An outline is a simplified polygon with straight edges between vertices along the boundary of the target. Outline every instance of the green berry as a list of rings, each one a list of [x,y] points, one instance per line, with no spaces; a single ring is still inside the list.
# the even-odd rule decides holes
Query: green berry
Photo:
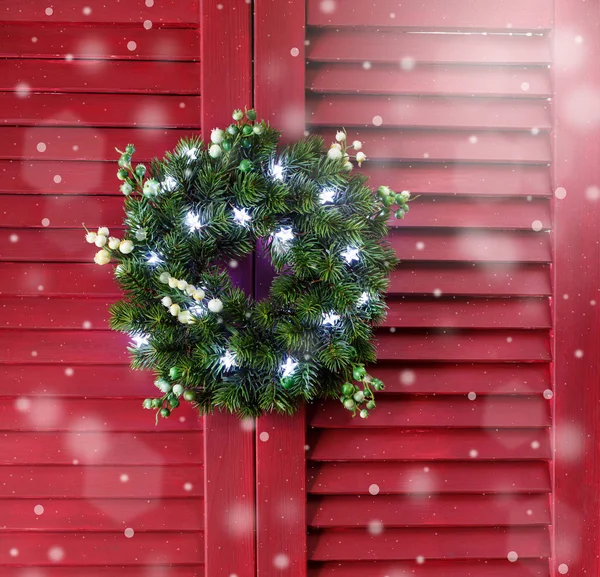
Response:
[[[347,399],[343,401],[343,404],[346,409],[352,409],[355,407],[355,403],[353,399]]]
[[[117,173],[117,177],[121,180],[125,180],[128,176],[128,171],[127,171],[123,169],[119,169]]]
[[[136,166],[135,170],[135,174],[140,177],[142,177],[144,176],[146,172],[146,168],[145,165],[141,164],[140,164]]]
[[[169,417],[170,413],[171,413],[169,409],[167,408],[162,408],[160,411],[160,415],[165,418]]]
[[[123,159],[125,158],[121,157],[118,161],[118,166],[123,168],[123,167],[127,166],[128,162]]]
[[[170,397],[168,401],[170,406],[173,408],[177,408],[178,407],[180,403],[178,399],[174,397]]]
[[[376,402],[372,400],[368,402],[367,401],[366,408],[369,409],[374,409],[376,405],[375,403]]]
[[[284,376],[281,380],[281,385],[282,383],[283,388],[288,389],[293,385],[293,378],[289,376],[285,377]]]
[[[255,121],[257,117],[257,114],[255,110],[253,109],[251,109],[246,112],[246,117],[251,121]]]
[[[364,395],[363,391],[358,390],[353,396],[354,400],[358,403],[360,403],[364,401]]]
[[[395,195],[395,203],[400,206],[404,205],[405,203],[405,199],[400,193]]]
[[[152,399],[148,398],[143,400],[143,408],[146,409],[151,409],[152,407]]]
[[[351,385],[353,384],[346,382],[342,387],[342,392],[345,396],[349,396],[353,394],[355,389],[354,385]]]
[[[234,136],[238,134],[239,130],[239,129],[236,125],[232,124],[227,128],[227,132],[231,135]]]
[[[396,210],[394,214],[395,214],[395,217],[399,219],[403,219],[405,215],[405,210],[402,209],[404,208],[399,208],[401,209]]]
[[[186,390],[185,392],[184,390],[183,396],[184,400],[189,401],[194,401],[196,397],[195,396],[195,392],[191,390]]]
[[[379,391],[384,389],[384,383],[380,379],[374,378],[371,383],[374,388]]]
[[[249,172],[252,168],[252,163],[249,159],[245,159],[240,162],[240,163],[238,167],[242,172]]]
[[[176,367],[171,367],[169,371],[169,375],[171,379],[177,379],[180,375],[181,374],[180,370]]]
[[[354,368],[353,373],[353,378],[358,381],[362,381],[366,375],[366,371],[363,366],[358,366]]]
[[[385,205],[383,206],[389,207],[393,205],[395,200],[396,199],[392,196],[385,196],[384,198],[383,196],[382,203]]]
[[[247,149],[251,147],[252,145],[252,144],[251,140],[247,138],[243,138],[241,142],[242,147]]]
[[[225,151],[230,151],[232,148],[233,144],[231,140],[229,139],[225,139],[221,144],[222,149]]]
[[[359,414],[362,419],[367,418],[369,416],[369,412],[365,409],[362,409]]]
[[[253,127],[249,125],[245,125],[242,129],[242,134],[245,136],[249,136],[253,134]]]
[[[405,204],[403,207],[403,209],[405,212],[406,213],[410,211],[410,206],[409,204]]]
[[[152,408],[158,408],[162,406],[162,400],[156,398],[151,400],[151,404]]]
[[[135,148],[134,145],[130,144],[129,143],[126,147],[126,153],[130,155],[131,155],[135,152]]]

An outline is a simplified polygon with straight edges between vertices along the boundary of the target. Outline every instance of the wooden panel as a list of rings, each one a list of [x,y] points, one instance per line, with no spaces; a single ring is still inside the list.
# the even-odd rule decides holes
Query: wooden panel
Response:
[[[3,536],[4,541],[19,552],[18,556],[11,556],[8,546],[0,549],[0,562],[3,566],[44,565],[50,562],[58,563],[64,559],[65,564],[75,565],[79,564],[109,566],[129,565],[198,564],[203,562],[202,538],[195,532],[180,533],[174,532],[136,532],[133,538],[126,538],[121,531],[117,533],[99,532],[90,535],[85,533],[40,533],[35,535],[35,547],[31,543],[31,535],[26,532],[6,532]]]
[[[6,40],[0,47],[0,56],[4,58],[60,59],[68,57],[71,64],[80,59],[126,59],[180,61],[198,61],[200,57],[200,31],[196,29],[173,29],[163,28],[150,16],[153,27],[147,30],[141,25],[142,18],[133,26],[125,28],[114,26],[110,23],[94,26],[58,26],[49,18],[44,19],[49,23],[36,23],[34,27],[3,24],[0,16],[0,37]],[[128,48],[128,42],[134,42],[136,47],[133,51]],[[126,83],[136,81],[123,79]],[[43,65],[54,66],[54,62]],[[152,79],[151,85],[156,81]]]
[[[519,396],[480,396],[471,401],[465,396],[453,396],[435,397],[413,396],[406,398],[396,399],[379,395],[377,402],[377,409],[366,419],[353,419],[351,413],[343,408],[338,400],[321,403],[314,408],[309,422],[311,427],[328,428],[339,428],[350,427],[359,429],[403,427],[410,428],[424,428],[453,427],[462,428],[479,427],[512,428],[516,427],[527,428],[547,427],[551,424],[549,403],[540,396],[531,397]]]
[[[387,496],[332,496],[309,499],[307,513],[309,527],[321,528],[340,527],[367,527],[386,530],[391,527],[428,526],[459,526],[546,525],[550,524],[550,509],[548,495],[521,495],[517,496],[497,495],[469,495]]]
[[[437,298],[416,298],[388,299],[388,314],[385,320],[380,326],[389,327],[421,328],[434,327],[479,328],[551,328],[550,306],[546,299],[468,299],[457,297],[449,298],[439,297]],[[8,318],[10,318],[10,301],[9,303]]]
[[[421,95],[417,96],[391,96],[387,98],[368,95],[313,95],[307,102],[307,121],[314,126],[328,126],[343,125],[347,127],[368,127],[373,125],[373,120],[377,115],[385,120],[385,127],[456,128],[477,130],[490,129],[515,130],[536,128],[546,130],[551,127],[550,104],[544,99],[527,99],[459,98]],[[483,145],[479,141],[474,147]],[[373,154],[368,147],[367,152]]]
[[[438,294],[451,295],[462,295],[483,296],[487,295],[508,296],[546,296],[551,294],[551,282],[550,271],[548,265],[490,264],[424,263],[402,262],[391,274],[388,292],[394,294]]]
[[[380,495],[389,494],[404,494],[427,495],[434,493],[444,494],[477,493],[547,493],[551,491],[550,471],[546,463],[538,461],[500,462],[480,462],[472,461],[370,462],[366,467],[362,463],[350,462],[326,463],[310,462],[307,473],[307,488],[310,494],[328,495],[335,494],[360,495],[369,496],[371,485],[376,484]]]
[[[389,529],[378,535],[369,535],[359,529],[350,529],[343,531],[325,530],[308,536],[308,555],[310,560],[318,561],[375,559],[380,560],[403,559],[414,559],[416,555],[429,559],[449,558],[453,559],[470,558],[482,558],[505,559],[509,551],[517,551],[520,558],[550,557],[550,542],[547,527],[511,527],[509,528],[481,528]]]
[[[172,433],[154,432],[138,433],[134,435],[127,433],[93,432],[79,432],[75,427],[71,432],[65,433],[20,431],[3,433],[3,442],[0,448],[0,465],[76,465],[80,463],[84,465],[166,465],[174,464],[193,465],[202,464],[202,451],[197,448],[202,447],[203,435],[199,432],[187,433],[176,432]],[[81,425],[74,419],[73,427]]]
[[[148,566],[136,566],[128,565],[126,566],[114,566],[104,567],[96,566],[92,567],[88,566],[83,567],[79,566],[66,567],[64,566],[54,567],[52,566],[43,568],[43,577],[80,577],[84,575],[88,577],[149,577],[149,570]],[[150,570],[157,575],[166,574],[170,577],[204,577],[204,566],[200,564],[190,565],[158,565],[154,564]],[[6,577],[34,577],[36,573],[31,573],[31,569],[20,567],[8,567],[3,569]],[[37,574],[42,577],[38,572]]]
[[[551,361],[550,343],[548,331],[518,330],[509,331],[505,330],[488,331],[443,329],[426,331],[406,330],[398,334],[382,329],[376,333],[378,359],[385,360],[490,361]]]
[[[123,531],[124,525],[135,519],[136,532],[164,530],[165,517],[182,532],[189,531],[202,531],[204,527],[202,500],[189,498],[179,499],[102,499],[92,501],[88,499],[62,499],[50,500],[35,498],[27,500],[0,500],[0,513],[3,519],[4,530],[9,531],[63,531],[66,526],[71,531],[87,533],[88,538],[98,531]],[[43,513],[38,515],[33,508],[39,505],[43,506]]]
[[[428,0],[427,4],[419,0],[405,0],[400,7],[396,0],[377,0],[356,10],[355,4],[348,2],[335,4],[335,9],[331,10],[320,0],[308,0],[308,14],[307,21],[308,25],[361,26],[397,26],[423,28],[455,28],[523,29],[529,30],[550,28],[553,20],[552,5],[546,0],[530,0],[525,4],[516,0],[506,0],[500,5],[493,0],[456,0],[450,4],[442,0]]]
[[[152,2],[150,6],[145,0],[129,0],[126,5],[119,6],[108,4],[93,3],[90,10],[85,12],[80,0],[63,0],[48,11],[43,4],[35,0],[4,0],[0,14],[0,22],[23,22],[30,23],[39,21],[57,23],[107,23],[112,24],[131,23],[140,24],[147,18],[157,23],[175,25],[179,27],[197,27],[199,20],[199,0],[169,0],[165,2]]]
[[[386,385],[386,392],[392,393],[433,394],[450,394],[465,395],[469,393],[482,394],[540,394],[551,386],[551,375],[547,365],[540,363],[479,363],[475,364],[441,363],[427,363],[423,364],[409,363],[382,362],[368,369],[372,375],[382,379]]]
[[[391,460],[439,460],[474,459],[493,460],[497,459],[510,460],[547,459],[551,457],[549,438],[549,432],[545,429],[509,429],[505,430],[487,429],[452,429],[440,431],[427,429],[412,431],[398,428],[381,430],[335,429],[321,430],[310,435],[309,440],[308,458],[313,460],[342,461],[353,459],[365,461]]]
[[[408,33],[399,29],[381,30],[374,33],[373,29],[360,28],[327,30],[310,27],[308,35],[307,59],[311,62],[348,62],[393,63],[396,67],[395,75],[401,78],[405,76],[398,65],[399,62],[411,74],[419,70],[421,64],[443,63],[448,64],[492,64],[504,66],[508,63],[524,65],[547,65],[551,63],[551,43],[547,37],[539,35],[525,36],[466,34],[420,34]],[[403,22],[391,19],[390,24],[400,26]]]
[[[48,465],[29,467],[12,465],[0,468],[3,481],[0,491],[0,497],[9,497],[17,503],[17,499],[40,499],[77,499],[82,497],[88,499],[128,499],[187,498],[196,499],[203,496],[203,468],[199,466],[130,466],[126,464],[117,467],[105,466],[58,466]]]
[[[307,68],[307,89],[314,93],[335,93],[390,94],[445,95],[511,97],[542,97],[547,98],[552,95],[550,77],[550,72],[546,67],[471,66],[426,64],[420,63],[407,70],[400,69],[395,59],[393,64],[374,64],[369,61],[360,63],[338,64],[313,64]],[[387,52],[379,52],[385,58]],[[365,35],[365,40],[373,35]],[[364,45],[360,44],[362,54]],[[441,54],[448,54],[446,50]],[[381,59],[375,56],[376,61]]]

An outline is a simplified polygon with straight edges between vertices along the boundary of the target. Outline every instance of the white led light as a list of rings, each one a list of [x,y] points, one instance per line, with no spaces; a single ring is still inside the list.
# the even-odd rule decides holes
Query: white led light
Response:
[[[204,225],[201,221],[200,216],[197,214],[192,212],[188,212],[185,218],[185,223],[191,231],[197,231],[201,229]]]
[[[145,345],[149,343],[149,336],[147,335],[130,335],[132,339],[134,342],[135,346],[139,348],[140,346]]]
[[[189,158],[193,160],[197,159],[198,155],[198,151],[197,148],[189,148],[191,149],[187,149],[185,152],[188,157]]]
[[[334,202],[334,198],[336,193],[336,191],[332,189],[324,189],[320,194],[319,199],[321,204],[331,203]]]
[[[233,209],[234,215],[234,220],[238,225],[242,226],[246,226],[252,219],[246,208],[239,209],[235,208]]]
[[[191,314],[198,317],[203,316],[207,314],[208,310],[205,306],[199,305],[194,305],[188,309]]]
[[[341,256],[345,259],[347,263],[351,263],[354,261],[358,261],[359,259],[359,250],[356,248],[351,247],[347,247],[347,249],[343,252]]]
[[[340,316],[335,314],[332,312],[328,313],[323,313],[323,317],[322,324],[325,326],[330,326],[332,327],[336,325],[340,318]]]
[[[163,182],[161,184],[161,188],[166,191],[168,192],[172,192],[173,191],[177,188],[178,184],[177,180],[171,176],[167,176]]]
[[[153,265],[159,264],[164,262],[157,253],[153,252],[152,252],[148,255],[147,262],[148,264]]]
[[[363,306],[367,304],[370,300],[370,298],[367,292],[363,292],[359,298],[357,303],[358,305],[359,306]]]
[[[231,369],[233,367],[238,366],[235,359],[236,355],[227,350],[224,355],[220,360],[221,365],[227,370]]]
[[[283,181],[284,177],[284,169],[282,165],[278,163],[274,163],[271,167],[271,175],[275,178],[281,181]]]
[[[296,368],[298,364],[298,363],[294,361],[291,357],[287,357],[286,361],[285,363],[281,365],[280,369],[282,372],[282,377],[287,377],[292,375]]]
[[[294,234],[291,227],[283,227],[274,234],[274,238],[280,243],[285,244],[294,239]]]

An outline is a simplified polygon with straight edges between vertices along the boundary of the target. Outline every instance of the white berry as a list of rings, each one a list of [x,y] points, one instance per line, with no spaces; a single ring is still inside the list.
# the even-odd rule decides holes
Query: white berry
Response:
[[[194,300],[199,301],[205,298],[205,294],[204,290],[200,289],[196,289],[198,290],[195,290],[192,296],[193,296]]]
[[[222,311],[223,309],[223,304],[221,300],[219,299],[211,299],[208,303],[207,305],[209,310],[210,311],[214,313],[218,313]]]
[[[177,279],[173,277],[169,277],[168,281],[167,281],[170,288],[176,288],[178,283],[178,281]]]
[[[343,156],[342,152],[339,148],[333,147],[331,147],[327,153],[328,158],[334,160],[338,160],[342,158]]]
[[[98,235],[94,232],[90,232],[86,234],[85,238],[86,242],[91,243],[89,244],[94,244],[97,236]]]
[[[189,311],[185,310],[178,313],[178,321],[184,324],[188,324],[192,322],[193,320],[191,315]]]
[[[184,391],[183,386],[179,384],[175,384],[172,388],[172,392],[177,396],[180,396],[183,392]]]
[[[180,312],[180,306],[177,304],[172,304],[169,308],[170,313],[174,316],[178,316],[178,315]]]
[[[196,290],[196,288],[194,285],[188,284],[185,289],[185,292],[191,297]]]
[[[94,262],[99,265],[104,265],[110,262],[110,253],[104,249],[102,249],[95,254],[94,258]]]
[[[337,131],[336,134],[335,139],[336,137],[336,141],[341,142],[345,140],[346,138],[346,134],[342,131]]]
[[[353,148],[358,151],[362,149],[362,142],[358,140],[354,140],[352,144]]]
[[[177,283],[177,288],[182,291],[185,290],[188,285],[188,283],[184,280],[179,280]]]
[[[118,249],[120,243],[120,239],[119,239],[115,237],[110,237],[108,240],[108,245],[110,249],[114,250]]]
[[[215,144],[220,144],[223,142],[225,134],[223,130],[218,128],[216,128],[211,131],[211,141]]]
[[[160,274],[159,278],[160,282],[164,283],[165,284],[169,283],[169,282],[171,278],[170,274],[166,272],[164,272]]]
[[[213,158],[218,158],[222,155],[222,151],[221,147],[217,144],[212,144],[209,148],[208,152],[212,159]]]
[[[102,227],[98,229],[98,233],[96,234],[101,235],[107,237],[109,236],[109,229],[106,227]]]
[[[172,304],[172,299],[168,296],[166,296],[161,299],[161,303],[166,307],[170,307],[173,303]]]
[[[362,162],[366,161],[367,158],[364,152],[358,152],[356,155],[356,161],[357,161],[359,166],[361,166]]]
[[[128,254],[132,252],[134,248],[133,242],[130,240],[124,240],[120,242],[119,247],[120,252],[124,254]]]
[[[94,244],[98,247],[103,247],[106,245],[107,241],[107,237],[102,235],[97,235],[95,239]]]

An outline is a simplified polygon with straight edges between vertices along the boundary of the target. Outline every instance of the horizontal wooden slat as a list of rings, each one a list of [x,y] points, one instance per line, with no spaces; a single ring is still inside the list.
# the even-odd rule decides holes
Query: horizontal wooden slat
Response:
[[[391,63],[395,65],[395,75],[402,77],[402,67],[412,74],[422,64],[492,64],[505,66],[509,63],[517,65],[548,65],[552,62],[551,43],[548,37],[539,35],[523,36],[467,34],[416,34],[396,29],[382,30],[357,27],[353,29],[327,29],[309,28],[308,37],[309,42],[306,51],[309,62],[350,62]],[[396,19],[389,20],[392,25],[404,25],[404,15],[399,13]],[[365,12],[362,8],[359,12],[364,16]],[[428,1],[427,10],[431,6]]]
[[[434,495],[424,496],[332,496],[309,499],[307,505],[307,523],[309,527],[323,528],[336,527],[362,527],[369,528],[371,532],[383,532],[392,527],[427,526],[491,526],[548,525],[550,521],[549,498],[545,495]]]
[[[98,266],[93,263],[87,264],[63,264],[37,263],[33,264],[21,263],[0,263],[0,292],[4,296],[14,295],[18,296],[31,295],[59,295],[80,296],[84,294],[116,297],[120,294],[113,277],[114,270],[112,266]]]
[[[49,500],[37,498],[28,500],[0,499],[0,514],[3,520],[3,531],[73,531],[82,532],[92,537],[94,533],[103,531],[120,532],[131,523],[135,523],[135,532],[164,530],[166,525],[172,531],[203,531],[203,503],[201,499],[114,499],[63,499]],[[33,509],[39,505],[43,506],[43,514],[36,514]]]
[[[429,560],[425,563],[419,563],[415,560],[409,561],[354,561],[343,563],[336,562],[326,563],[311,563],[308,572],[308,577],[363,577],[367,574],[373,577],[382,577],[394,575],[395,571],[399,576],[406,574],[416,577],[464,577],[468,576],[487,577],[550,577],[550,572],[548,560],[520,559],[518,563],[505,560]]]
[[[534,428],[551,426],[549,402],[540,395],[528,397],[522,396],[480,396],[471,401],[465,396],[450,396],[436,397],[414,396],[397,399],[379,395],[377,399],[377,406],[367,419],[353,419],[351,413],[344,408],[339,401],[330,401],[321,403],[314,407],[309,426],[323,428],[376,428],[381,427],[432,428],[445,427],[466,428],[473,427],[496,428]]]
[[[135,566],[131,565],[111,566],[44,566],[42,574],[38,573],[39,569],[27,567],[3,567],[3,577],[81,577],[85,575],[85,577],[150,577],[154,572],[158,577],[165,574],[169,577],[205,577],[205,565],[195,563],[191,565],[162,565],[156,564]]]
[[[306,103],[306,121],[313,126],[330,126],[339,124],[348,127],[368,127],[373,125],[373,118],[379,116],[385,120],[385,127],[454,128],[475,130],[488,129],[517,130],[530,130],[533,126],[547,131],[551,126],[551,110],[548,102],[544,99],[513,99],[435,96],[389,96],[385,98],[378,95],[310,95]],[[473,148],[481,145],[477,143],[471,143]]]
[[[20,99],[17,93],[0,93],[0,107],[3,111],[2,121],[4,125],[33,126],[37,129],[48,126],[67,127],[117,127],[186,128],[191,129],[199,125],[198,111],[200,104],[199,97],[175,95],[146,95],[142,98],[134,94],[85,94],[35,93]]]
[[[158,156],[163,157],[165,150],[172,150],[181,138],[193,136],[195,131],[171,129],[142,129],[134,130],[123,128],[93,128],[89,127],[73,128],[33,127],[25,129],[13,127],[0,127],[0,159],[72,160],[110,160],[116,175],[115,159],[118,155],[115,151],[115,147],[122,149],[128,142],[133,142],[136,147],[135,161],[146,161]],[[86,178],[93,178],[89,173]],[[46,148],[39,146],[42,142]]]
[[[75,429],[68,433],[40,432],[5,432],[0,435],[0,465],[69,465],[74,464],[91,465],[150,465],[155,466],[176,465],[197,465],[202,463],[202,449],[203,437],[201,432],[162,432],[158,426],[155,432],[137,433],[79,432]],[[70,421],[74,426],[80,426],[80,422],[75,419]]]
[[[418,230],[397,228],[390,231],[388,240],[401,260],[433,261],[460,261],[479,262],[483,261],[504,262],[551,262],[551,247],[549,234],[530,231],[497,231],[493,230],[469,231]]]
[[[319,64],[315,63],[308,67],[306,73],[306,88],[313,93],[354,93],[388,95],[446,95],[512,97],[551,97],[552,93],[549,70],[544,67],[521,67],[444,65],[419,63],[407,70],[400,68],[395,58],[393,65],[367,62],[342,64],[338,63]],[[381,51],[381,58],[374,55],[376,60],[391,55]],[[365,47],[361,44],[361,55]]]
[[[174,565],[203,563],[204,550],[202,536],[196,532],[184,533],[175,532],[137,533],[131,538],[124,537],[124,529],[117,533],[100,532],[91,534],[58,532],[42,532],[35,535],[35,544],[32,546],[32,535],[26,532],[4,532],[3,542],[11,545],[0,548],[0,565],[5,566],[49,565],[60,567],[64,565],[95,565],[106,566],[170,564]],[[16,556],[12,556],[8,549],[15,549],[20,553]],[[135,532],[135,521],[132,528]],[[84,575],[88,576],[87,569]]]
[[[528,199],[524,198],[454,197],[441,196],[437,197],[421,196],[410,204],[410,215],[403,220],[399,220],[394,217],[390,218],[389,226],[394,227],[410,228],[419,227],[440,227],[503,229],[519,229],[529,231],[534,230],[547,230],[551,228],[550,202],[546,199],[532,198]],[[0,206],[3,199],[0,195]]]
[[[99,364],[110,360],[111,364],[129,363],[129,356],[127,350],[131,340],[127,335],[110,331],[80,330],[76,331],[26,330],[1,330],[0,335],[0,363],[64,363],[83,364],[92,363]]]
[[[549,367],[546,363],[503,363],[453,364],[433,363],[425,364],[382,362],[369,368],[369,373],[383,380],[386,386],[385,391],[389,393],[438,394],[466,395],[471,392],[478,394],[540,394],[545,390],[551,388],[551,381]]]
[[[382,117],[381,129],[364,129],[352,130],[352,137],[369,144],[364,148],[373,160],[396,160],[401,159],[405,161],[428,160],[440,162],[452,161],[542,164],[549,164],[552,160],[549,137],[546,133],[535,134],[513,131],[500,132],[472,130],[439,130],[400,129],[388,130],[392,126],[386,117]],[[317,130],[310,129],[310,132],[322,135],[328,143],[332,140],[335,127],[321,127]],[[351,121],[351,117],[346,117],[344,124]]]
[[[81,466],[77,465],[59,466],[47,465],[32,467],[10,465],[0,468],[3,482],[0,488],[0,498],[23,499],[119,499],[194,498],[203,497],[203,468],[199,466],[131,466],[124,464],[118,467],[104,466]]]
[[[387,291],[391,294],[435,294],[454,295],[485,296],[489,295],[504,296],[549,296],[551,292],[550,271],[548,265],[506,264],[497,264],[427,263],[401,262],[390,276],[390,285]]]
[[[451,164],[422,163],[404,164],[378,163],[369,161],[360,169],[360,173],[369,176],[373,187],[385,184],[396,190],[409,189],[415,194],[431,193],[449,195],[506,196],[534,197],[541,196],[548,197],[552,195],[549,167],[521,165],[517,166],[503,165]],[[364,141],[364,148],[371,154],[373,141]],[[329,132],[326,136],[326,143],[333,137]],[[355,135],[351,132],[348,137],[354,139]],[[377,138],[376,134],[371,133],[371,138]],[[469,140],[466,135],[464,141]]]
[[[80,23],[141,24],[145,19],[150,19],[158,23],[192,27],[199,22],[200,13],[198,0],[169,0],[161,2],[153,2],[150,7],[144,0],[129,0],[126,5],[118,5],[110,3],[102,4],[92,4],[90,12],[84,11],[84,7],[79,0],[63,0],[52,7],[49,14],[45,6],[34,0],[4,0],[0,12],[0,22],[21,22],[30,23],[34,22],[71,23]]]
[[[141,21],[129,27],[114,26],[112,20],[107,25],[85,26],[61,26],[46,18],[46,22],[26,25],[0,24],[0,37],[6,40],[0,46],[0,57],[7,58],[55,59],[68,57],[71,63],[79,59],[126,59],[180,61],[198,61],[200,57],[200,32],[196,29],[167,29],[158,27],[159,23],[155,22],[150,30],[143,28]],[[128,49],[128,42],[136,42],[134,51]]]
[[[0,397],[10,397],[16,395],[27,397],[72,397],[99,398],[141,399],[156,395],[157,390],[153,384],[154,376],[150,371],[132,370],[126,365],[109,365],[104,358],[103,363],[98,365],[81,365],[75,366],[51,365],[4,365],[0,370]]]
[[[394,460],[444,460],[469,459],[494,460],[498,459],[509,460],[549,459],[551,455],[548,429],[518,429],[496,430],[468,429],[430,430],[426,429],[415,431],[399,428],[362,430],[352,429],[325,429],[311,432],[307,441],[310,447],[306,455],[311,460],[334,461],[356,460],[363,461]]]
[[[353,560],[376,560],[411,559],[421,555],[425,559],[450,559],[473,558],[505,559],[510,551],[515,551],[522,558],[550,557],[550,540],[547,527],[475,528],[455,528],[426,528],[389,529],[378,535],[370,535],[362,529],[332,530],[324,530],[310,534],[307,541],[309,561]]]
[[[16,91],[20,106],[25,106],[34,96],[34,92],[45,91],[64,93],[138,93],[143,94],[156,93],[194,95],[200,94],[200,65],[196,63],[133,61],[79,60],[47,60],[41,66],[39,60],[7,60],[0,61],[0,91]],[[186,106],[190,103],[180,99],[179,103]],[[7,107],[12,102],[7,99]]]
[[[504,299],[469,299],[461,297],[405,298],[399,299],[388,298],[387,303],[389,308],[387,316],[381,326],[388,327],[419,328],[437,327],[474,328],[551,328],[551,313],[548,299],[522,299],[518,298]],[[7,323],[11,317],[11,309],[16,311],[21,307],[16,300],[12,309],[10,300],[7,304]],[[53,300],[46,304],[51,308]]]
[[[352,2],[338,2],[332,10],[320,0],[308,0],[307,8],[308,12],[307,21],[308,25],[329,26],[393,26],[414,27],[419,29],[432,28],[457,28],[462,30],[470,28],[509,29],[546,29],[551,27],[553,20],[552,4],[545,0],[530,0],[525,4],[516,0],[506,0],[500,5],[493,0],[455,0],[451,3],[441,0],[430,0],[425,4],[420,0],[405,0],[400,7],[397,0],[377,0],[366,5],[362,5],[359,11]],[[392,12],[396,17],[391,17]]]
[[[434,493],[445,494],[468,493],[549,493],[551,489],[549,464],[539,461],[500,462],[477,462],[473,460],[440,462],[426,461],[410,463],[406,462],[372,462],[367,466],[359,462],[320,463],[312,462],[308,464],[307,475],[307,489],[310,494],[327,495],[336,494],[359,495],[368,496],[372,485],[376,485],[380,495],[389,494],[427,494]]]
[[[501,330],[489,331],[444,329],[440,330],[404,330],[393,333],[388,330],[382,329],[376,332],[377,352],[378,360],[410,360],[465,361],[551,361],[549,332],[540,330]]]
[[[122,223],[125,216],[123,197],[113,196],[91,196],[83,195],[79,196],[63,195],[58,196],[42,195],[26,195],[0,194],[0,214],[2,218],[0,227],[29,228],[70,228],[81,229],[83,223],[91,229],[101,226],[112,228]],[[106,167],[108,172],[114,173]]]
[[[143,410],[140,400],[120,400],[64,399],[47,397],[35,398],[20,396],[12,399],[0,399],[0,431],[71,431],[76,423],[77,430],[88,431],[98,431],[110,434],[121,431],[147,431],[155,428],[155,411]],[[202,420],[197,410],[188,402],[182,402],[171,418],[161,421],[160,431],[196,431],[202,429]],[[95,396],[94,390],[85,383],[81,383],[81,394]],[[154,396],[163,396],[157,389],[150,394]]]

